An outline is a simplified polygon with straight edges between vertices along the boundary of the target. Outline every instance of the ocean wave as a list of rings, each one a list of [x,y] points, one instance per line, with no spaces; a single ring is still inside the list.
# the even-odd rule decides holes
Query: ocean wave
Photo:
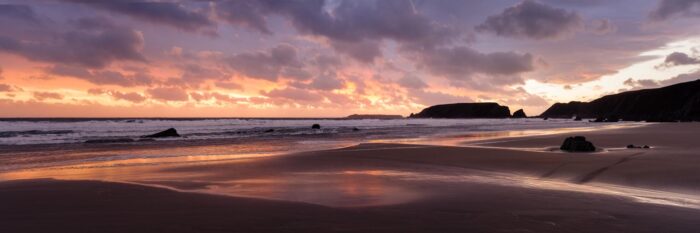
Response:
[[[40,135],[58,135],[71,134],[76,132],[72,130],[48,130],[44,131],[40,130],[29,130],[25,131],[0,131],[0,138],[19,137],[23,136]]]

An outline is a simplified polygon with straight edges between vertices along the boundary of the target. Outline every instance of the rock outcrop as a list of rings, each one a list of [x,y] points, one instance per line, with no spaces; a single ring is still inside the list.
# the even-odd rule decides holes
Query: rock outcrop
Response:
[[[631,91],[605,96],[590,102],[580,102],[558,103],[554,104],[541,115],[541,117],[560,118],[570,118],[574,116],[579,116],[585,118],[597,118],[604,122],[614,122],[619,120],[632,121],[669,122],[670,121],[700,121],[700,80],[696,80],[660,88]]]
[[[141,137],[146,138],[157,138],[176,137],[181,137],[174,128],[170,128],[168,129],[154,134],[143,136]]]
[[[561,150],[569,152],[592,152],[596,150],[595,146],[590,142],[585,140],[587,139],[586,138],[582,136],[577,136],[573,137],[569,137],[565,139],[565,140],[560,147]]]
[[[318,124],[313,124],[311,128],[314,129],[321,129],[321,126]]]
[[[527,115],[525,114],[523,109],[520,109],[518,110],[513,113],[512,118],[527,118]]]
[[[457,103],[453,104],[436,105],[424,109],[419,113],[410,115],[410,118],[506,118],[510,117],[510,109],[506,106],[502,106],[496,103]]]

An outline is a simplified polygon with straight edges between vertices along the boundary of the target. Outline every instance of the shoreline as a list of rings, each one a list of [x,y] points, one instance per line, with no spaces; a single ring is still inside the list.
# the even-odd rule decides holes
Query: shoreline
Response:
[[[379,138],[375,139],[338,135],[308,135],[280,138],[238,138],[216,139],[178,140],[164,140],[127,143],[112,143],[98,144],[78,143],[56,144],[20,145],[10,145],[0,146],[0,162],[7,164],[13,164],[13,157],[8,155],[23,155],[14,169],[7,166],[0,167],[0,173],[31,169],[39,169],[105,161],[118,161],[138,159],[151,159],[155,161],[173,158],[195,156],[209,157],[211,156],[232,157],[228,155],[282,155],[322,150],[340,149],[364,143],[380,143],[478,147],[478,142],[507,138],[516,138],[551,135],[566,132],[581,132],[621,128],[640,127],[650,123],[627,123],[623,124],[610,124],[564,128],[511,130],[479,131],[430,135],[426,137],[406,138]],[[137,154],[132,158],[119,156],[119,153],[126,154]],[[325,145],[311,145],[319,141]],[[60,157],[51,157],[58,153]]]
[[[580,231],[615,232],[696,232],[699,226],[694,220],[700,217],[700,157],[695,156],[700,149],[693,136],[700,126],[694,123],[645,124],[644,126],[477,140],[475,146],[449,146],[385,143],[365,143],[337,149],[301,152],[288,155],[252,157],[223,161],[164,164],[46,169],[0,174],[0,179],[13,180],[0,183],[0,204],[14,207],[0,212],[0,218],[29,220],[38,226],[67,220],[45,212],[90,219],[90,229],[98,230],[111,225],[105,216],[118,216],[128,206],[130,215],[147,215],[159,222],[149,226],[129,217],[123,217],[129,231],[165,230],[171,227],[168,219],[181,218],[185,227],[181,232],[203,232],[207,225],[227,231],[262,232],[327,232],[340,227],[349,232],[428,232],[499,231],[504,230],[546,232]],[[592,153],[562,153],[541,150],[560,144],[565,136],[584,135],[599,148],[619,148],[631,143],[652,145],[652,149],[618,149]],[[1,222],[15,231],[32,232],[29,222]],[[228,218],[244,216],[248,220],[229,225]],[[15,180],[21,178],[34,179],[43,177],[57,180]],[[270,224],[283,224],[285,228],[270,228]],[[279,207],[293,212],[277,213]],[[75,205],[89,205],[83,209],[74,209]],[[215,200],[220,204],[205,205]]]

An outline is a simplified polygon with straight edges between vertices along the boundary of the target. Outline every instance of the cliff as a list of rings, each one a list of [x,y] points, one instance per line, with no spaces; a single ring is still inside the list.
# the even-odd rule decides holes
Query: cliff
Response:
[[[457,103],[453,104],[436,105],[423,109],[420,113],[411,115],[410,118],[506,118],[510,117],[510,109],[506,106],[502,106],[496,103]]]
[[[618,118],[630,121],[696,121],[700,120],[700,80],[682,83],[660,88],[630,91],[612,95],[608,95],[589,102],[556,103],[540,115],[541,117],[560,118],[569,118],[575,116],[586,118]]]

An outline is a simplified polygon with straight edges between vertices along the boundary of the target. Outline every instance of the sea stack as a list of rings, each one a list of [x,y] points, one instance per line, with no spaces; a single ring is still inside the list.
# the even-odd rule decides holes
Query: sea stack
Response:
[[[409,118],[453,118],[451,119],[460,118],[506,118],[510,117],[510,109],[506,106],[502,106],[496,103],[455,103],[453,104],[436,105],[423,109],[420,113],[414,114]]]
[[[520,109],[518,110],[513,113],[512,118],[527,118],[527,115],[525,114],[523,109]]]

